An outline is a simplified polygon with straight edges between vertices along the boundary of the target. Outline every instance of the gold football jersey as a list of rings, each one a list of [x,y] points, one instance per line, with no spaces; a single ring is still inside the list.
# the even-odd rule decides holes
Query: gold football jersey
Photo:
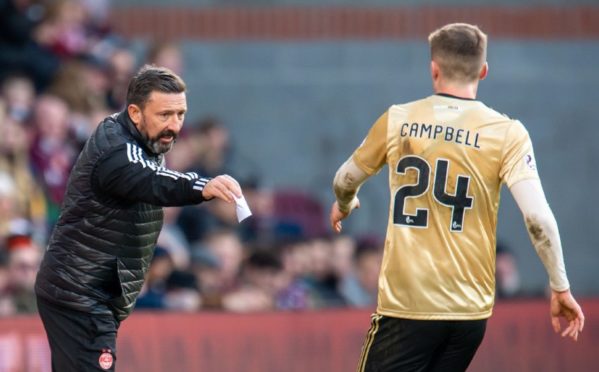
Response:
[[[523,179],[538,178],[531,141],[525,127],[518,121],[512,120],[477,101],[438,94],[406,104],[393,106],[377,120],[360,146],[353,154],[353,161],[369,175],[376,173],[386,163],[389,167],[390,202],[388,226],[383,261],[380,275],[377,313],[388,316],[416,319],[462,320],[483,319],[491,316],[495,289],[495,258],[497,214],[502,183],[506,183],[508,187]]]

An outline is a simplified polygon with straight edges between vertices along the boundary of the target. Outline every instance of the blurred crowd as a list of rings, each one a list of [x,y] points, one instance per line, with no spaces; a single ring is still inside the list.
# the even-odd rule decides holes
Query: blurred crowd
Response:
[[[168,67],[185,78],[181,52],[175,43],[157,43],[149,46],[144,56],[136,55],[126,40],[110,31],[108,0],[0,0],[0,316],[36,312],[33,286],[45,245],[58,216],[70,170],[87,138],[105,116],[123,109],[128,81],[142,63],[150,63]],[[325,222],[325,210],[316,198],[300,191],[264,189],[256,175],[249,174],[240,179],[245,195],[255,215],[241,224],[237,223],[234,207],[218,201],[182,208],[165,208],[165,222],[137,309],[192,311],[218,309],[239,312],[281,310],[299,310],[346,306],[374,308],[383,242],[377,237],[331,236]],[[174,149],[167,157],[168,167],[183,171],[195,171],[208,177],[236,171],[230,166],[234,151],[229,130],[218,118],[207,116],[195,122],[187,123]]]

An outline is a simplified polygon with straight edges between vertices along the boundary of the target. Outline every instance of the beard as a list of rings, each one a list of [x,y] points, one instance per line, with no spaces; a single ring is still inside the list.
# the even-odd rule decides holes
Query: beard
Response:
[[[153,153],[158,155],[163,154],[171,150],[177,138],[177,134],[171,130],[166,129],[164,130],[154,137],[149,137],[146,130],[146,123],[145,118],[142,117],[142,122],[140,126],[142,130],[140,132],[147,146],[151,149]],[[172,136],[172,141],[168,143],[163,143],[159,141],[163,138],[167,138]]]

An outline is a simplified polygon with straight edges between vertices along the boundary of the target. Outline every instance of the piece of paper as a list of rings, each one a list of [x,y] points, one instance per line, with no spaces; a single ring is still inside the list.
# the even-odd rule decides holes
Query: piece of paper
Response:
[[[240,223],[244,220],[252,215],[252,213],[246,200],[243,195],[239,198],[235,198],[236,208],[237,218],[239,223]]]

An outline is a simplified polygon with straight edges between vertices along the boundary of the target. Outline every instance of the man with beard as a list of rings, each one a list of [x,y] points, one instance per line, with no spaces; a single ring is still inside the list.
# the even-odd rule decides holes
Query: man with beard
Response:
[[[235,197],[242,197],[238,182],[226,174],[210,179],[192,172],[182,173],[164,168],[164,154],[171,149],[181,129],[187,108],[184,81],[170,70],[153,66],[144,66],[131,80],[128,88],[126,109],[105,119],[87,141],[71,173],[60,217],[51,237],[36,282],[36,291],[40,315],[47,333],[52,354],[52,370],[61,372],[76,371],[114,371],[116,356],[116,338],[119,325],[132,311],[144,280],[163,221],[162,207],[196,204],[216,197],[232,204]]]

